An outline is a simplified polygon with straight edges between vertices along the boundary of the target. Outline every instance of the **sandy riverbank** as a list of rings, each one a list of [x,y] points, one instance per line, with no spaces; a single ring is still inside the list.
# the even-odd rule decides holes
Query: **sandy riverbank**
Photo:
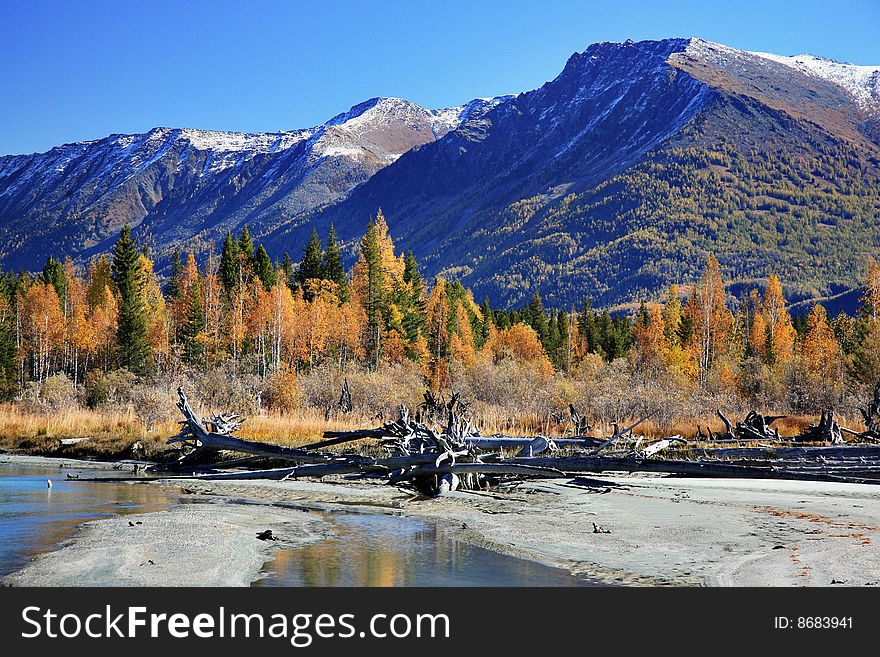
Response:
[[[168,512],[143,516],[145,539],[127,525],[131,517],[90,522],[68,546],[37,559],[30,567],[6,580],[10,584],[248,584],[255,576],[271,549],[254,540],[254,531],[270,527],[292,545],[321,536],[320,520],[294,509],[314,508],[393,513],[437,521],[459,530],[461,538],[499,551],[536,560],[610,583],[653,585],[700,585],[859,586],[880,584],[880,486],[812,482],[732,480],[627,476],[524,484],[516,490],[500,493],[456,493],[437,499],[419,499],[377,481],[334,479],[319,481],[217,481],[155,482],[145,485],[177,485],[216,504],[179,506]],[[193,553],[209,556],[228,555],[229,568],[217,566],[204,573],[194,573]],[[141,566],[149,552],[160,556],[165,569],[158,580]],[[262,506],[242,505],[242,501],[262,502]],[[594,524],[609,533],[596,533]]]

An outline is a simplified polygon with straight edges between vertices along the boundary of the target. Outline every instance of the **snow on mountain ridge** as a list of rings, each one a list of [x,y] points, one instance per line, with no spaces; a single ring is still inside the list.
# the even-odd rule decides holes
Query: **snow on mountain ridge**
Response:
[[[880,103],[880,66],[865,66],[839,62],[835,60],[810,54],[786,56],[763,52],[741,50],[724,45],[696,38],[690,38],[686,49],[689,53],[704,57],[709,61],[716,57],[734,61],[746,57],[754,57],[782,64],[803,73],[835,84],[847,90],[863,108]]]
[[[832,59],[821,57],[806,53],[793,56],[780,56],[769,53],[753,52],[751,54],[784,64],[805,73],[837,84],[847,89],[862,104],[880,102],[880,66],[865,66],[839,62]]]

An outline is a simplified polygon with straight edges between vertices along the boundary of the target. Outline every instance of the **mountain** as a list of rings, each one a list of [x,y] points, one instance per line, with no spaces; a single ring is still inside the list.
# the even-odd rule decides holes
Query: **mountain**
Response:
[[[427,273],[458,279],[495,303],[517,306],[538,290],[550,306],[569,307],[589,295],[597,305],[620,304],[658,295],[669,283],[696,279],[709,251],[717,254],[734,292],[747,290],[775,271],[783,278],[794,301],[838,295],[854,285],[867,257],[880,254],[880,67],[853,66],[810,55],[789,57],[742,51],[697,39],[594,44],[569,59],[560,75],[536,90],[433,112],[400,100],[374,99],[312,130],[258,136],[167,130],[60,147],[45,154],[0,158],[0,252],[4,265],[36,267],[48,251],[84,258],[107,247],[122,221],[129,220],[165,254],[173,244],[213,240],[225,229],[247,223],[276,258],[286,250],[296,257],[313,226],[324,233],[332,222],[351,256],[368,218],[381,206],[399,248],[412,250]]]
[[[391,98],[373,98],[315,128],[274,133],[250,134],[187,129],[157,128],[138,135],[113,135],[99,140],[63,145],[41,154],[0,157],[0,258],[6,267],[39,269],[49,253],[82,259],[108,249],[125,222],[135,227],[137,236],[150,242],[160,256],[176,245],[199,250],[222,237],[224,231],[248,224],[255,234],[263,234],[282,223],[345,196],[354,187],[413,147],[435,140],[498,101],[482,98],[459,107],[430,111],[408,101]]]
[[[657,295],[669,282],[694,280],[699,274],[709,250],[717,253],[727,275],[745,290],[773,272],[779,273],[796,299],[825,296],[853,285],[866,258],[880,248],[878,181],[880,69],[840,64],[810,56],[782,57],[741,51],[696,39],[596,44],[570,58],[560,76],[540,88],[505,101],[437,141],[412,150],[353,191],[344,201],[279,229],[272,240],[282,249],[301,240],[306,226],[332,224],[349,240],[363,230],[363,219],[381,205],[401,249],[412,249],[429,273],[450,276],[506,305],[523,303],[537,290],[551,306],[569,306],[590,295],[595,303],[609,305]]]

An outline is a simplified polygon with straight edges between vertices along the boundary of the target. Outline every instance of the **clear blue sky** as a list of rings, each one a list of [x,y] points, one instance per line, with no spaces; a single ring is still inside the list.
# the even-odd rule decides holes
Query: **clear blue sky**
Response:
[[[809,52],[853,63],[880,65],[880,0],[739,0],[732,2],[694,0],[645,2],[633,0],[508,0],[264,1],[0,0],[0,154],[41,151],[62,143],[164,126],[246,131],[271,131],[313,126],[367,98],[380,95],[404,97],[427,107],[455,106],[472,98],[529,90],[556,76],[570,54],[598,41],[697,36],[745,49],[790,54]]]

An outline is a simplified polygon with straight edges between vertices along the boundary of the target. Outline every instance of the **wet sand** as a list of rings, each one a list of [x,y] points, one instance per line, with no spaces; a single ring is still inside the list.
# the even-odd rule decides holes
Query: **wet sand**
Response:
[[[69,545],[40,557],[26,569],[8,577],[4,584],[179,585],[246,585],[255,579],[273,547],[255,539],[254,532],[271,527],[289,546],[319,538],[325,530],[319,519],[296,509],[321,509],[399,514],[438,522],[457,531],[460,538],[508,554],[532,559],[612,584],[647,585],[784,586],[880,585],[880,486],[815,482],[680,478],[653,476],[603,476],[523,484],[512,491],[483,493],[458,492],[436,499],[419,498],[377,480],[326,478],[322,481],[155,481],[144,485],[182,486],[192,494],[213,504],[182,505],[166,512],[136,518],[145,524],[129,532],[131,516],[87,523]],[[157,565],[145,567],[148,558]]]

